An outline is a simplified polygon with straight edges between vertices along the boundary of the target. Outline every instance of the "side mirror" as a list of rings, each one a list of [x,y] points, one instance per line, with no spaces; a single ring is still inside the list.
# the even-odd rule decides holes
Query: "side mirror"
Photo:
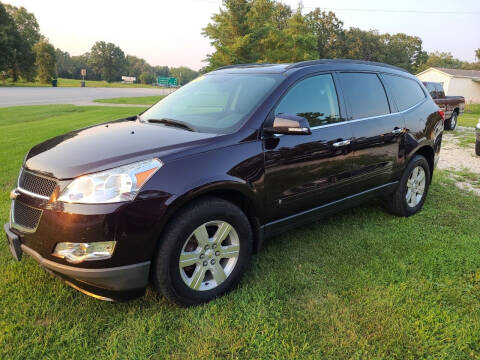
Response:
[[[265,129],[266,132],[274,134],[299,135],[311,135],[311,130],[307,119],[294,115],[284,114],[280,114],[274,118],[272,127],[266,128]]]

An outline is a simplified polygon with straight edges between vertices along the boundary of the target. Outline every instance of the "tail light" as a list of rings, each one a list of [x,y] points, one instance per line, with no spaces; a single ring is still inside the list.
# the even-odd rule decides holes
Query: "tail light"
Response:
[[[438,113],[441,117],[444,122],[445,120],[445,114],[443,110],[438,110]]]

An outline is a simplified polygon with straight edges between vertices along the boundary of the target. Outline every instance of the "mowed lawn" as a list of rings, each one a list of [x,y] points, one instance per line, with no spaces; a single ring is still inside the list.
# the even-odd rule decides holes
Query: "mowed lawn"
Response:
[[[464,114],[458,117],[458,124],[461,126],[471,127],[475,127],[479,121],[480,119],[480,104],[466,104]]]
[[[94,101],[99,103],[120,104],[133,104],[148,105],[152,105],[159,101],[165,97],[165,95],[161,95],[157,96],[153,96],[133,97],[120,97],[116,98],[98,99],[94,100]]]
[[[480,359],[480,198],[458,191],[443,173],[436,174],[424,211],[410,218],[397,218],[385,212],[380,201],[374,201],[268,240],[263,250],[253,258],[252,266],[238,288],[224,297],[202,306],[185,309],[170,304],[149,288],[145,297],[126,303],[108,303],[90,298],[69,287],[43,270],[27,255],[19,264],[12,259],[5,241],[0,241],[0,359],[237,359],[421,359]],[[68,130],[137,113],[139,108],[78,107],[59,105],[0,109],[0,218],[3,225],[8,219],[9,204],[8,193],[13,187],[25,153],[34,144]]]

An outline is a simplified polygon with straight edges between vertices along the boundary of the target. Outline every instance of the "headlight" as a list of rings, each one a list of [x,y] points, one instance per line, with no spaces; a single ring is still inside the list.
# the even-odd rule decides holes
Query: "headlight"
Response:
[[[164,165],[159,159],[152,159],[127,165],[101,172],[78,177],[71,182],[58,198],[58,201],[73,203],[110,203],[128,201],[133,200],[141,188],[151,176]]]
[[[68,262],[76,264],[80,263],[84,261],[99,260],[109,259],[112,255],[115,247],[116,241],[102,241],[104,242],[84,243],[79,243],[63,242],[57,244],[52,255],[61,258],[65,258]]]

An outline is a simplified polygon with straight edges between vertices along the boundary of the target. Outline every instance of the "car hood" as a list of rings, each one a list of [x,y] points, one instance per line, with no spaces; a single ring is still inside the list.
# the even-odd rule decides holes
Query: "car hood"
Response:
[[[59,179],[70,179],[85,174],[99,171],[150,158],[158,157],[162,160],[168,155],[198,147],[213,140],[216,135],[189,131],[159,124],[151,124],[125,119],[78,130],[50,139],[33,147],[26,157],[24,166],[28,169],[37,172]]]

